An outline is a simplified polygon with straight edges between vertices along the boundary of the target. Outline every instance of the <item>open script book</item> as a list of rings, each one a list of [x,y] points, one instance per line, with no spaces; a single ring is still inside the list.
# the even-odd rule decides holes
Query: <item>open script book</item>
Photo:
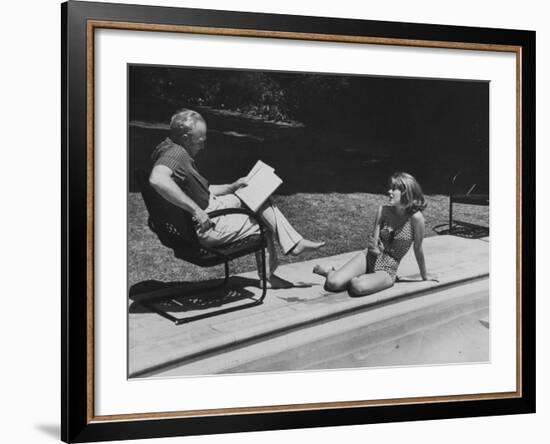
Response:
[[[235,193],[246,205],[251,210],[256,212],[261,206],[274,192],[282,183],[282,181],[275,173],[273,168],[261,161],[258,161],[246,177],[246,181],[247,185],[237,190]]]

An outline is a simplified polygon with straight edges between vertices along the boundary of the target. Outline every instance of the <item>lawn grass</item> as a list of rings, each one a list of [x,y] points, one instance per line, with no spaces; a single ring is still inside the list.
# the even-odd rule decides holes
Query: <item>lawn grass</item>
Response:
[[[279,255],[282,264],[329,256],[360,249],[366,247],[366,240],[372,230],[376,208],[387,201],[387,197],[379,194],[363,193],[298,193],[292,195],[274,196],[275,203],[299,232],[306,238],[326,241],[326,246],[318,251],[297,257]],[[171,250],[163,246],[147,226],[147,211],[139,193],[130,193],[128,199],[128,279],[130,287],[141,282],[153,280],[167,282],[180,282],[216,278],[223,275],[223,267],[201,268],[175,258]],[[428,206],[424,212],[426,220],[426,237],[437,235],[434,230],[436,226],[448,223],[449,197],[444,195],[431,195],[427,197]],[[455,205],[454,212],[456,218],[477,224],[489,226],[489,207]],[[238,273],[255,270],[256,266],[253,255],[231,262],[231,272]]]

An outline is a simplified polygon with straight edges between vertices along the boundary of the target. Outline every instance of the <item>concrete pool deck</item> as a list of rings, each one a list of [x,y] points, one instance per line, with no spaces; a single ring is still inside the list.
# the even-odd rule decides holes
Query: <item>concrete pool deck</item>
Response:
[[[417,282],[398,282],[391,288],[369,296],[352,298],[346,292],[330,293],[323,290],[323,278],[310,272],[316,263],[327,263],[337,266],[348,260],[355,252],[281,266],[276,273],[281,277],[294,283],[295,287],[287,289],[269,290],[263,304],[258,306],[198,320],[178,326],[153,312],[131,312],[129,316],[129,377],[145,376],[174,365],[266,337],[309,326],[316,323],[359,312],[363,309],[387,302],[395,302],[395,313],[399,312],[398,301],[468,282],[489,276],[489,238],[469,239],[451,236],[434,236],[424,240],[424,249],[429,273],[437,275],[439,282],[419,282],[418,270],[412,249],[403,259],[398,274],[402,280],[411,279]],[[261,295],[260,289],[252,285],[245,287],[248,298],[223,305],[228,307],[249,302],[248,297]],[[237,276],[252,280],[257,279],[255,271]],[[178,312],[176,316],[201,313],[205,310],[196,310],[192,312]],[[177,298],[177,288],[173,295]]]

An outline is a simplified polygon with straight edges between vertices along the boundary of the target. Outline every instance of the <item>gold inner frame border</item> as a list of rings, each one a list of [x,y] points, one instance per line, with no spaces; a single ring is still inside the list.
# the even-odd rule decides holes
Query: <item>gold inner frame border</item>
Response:
[[[521,236],[522,228],[522,105],[522,46],[461,42],[457,42],[324,34],[194,26],[136,23],[119,21],[87,20],[87,131],[87,145],[86,149],[87,167],[87,316],[87,422],[92,423],[116,421],[234,415],[333,409],[415,404],[488,400],[520,398],[522,394],[522,285],[522,240]],[[94,411],[94,278],[94,82],[94,33],[96,29],[110,29],[140,31],[181,33],[237,37],[266,38],[383,45],[502,52],[515,53],[516,59],[516,273],[516,392],[506,392],[444,396],[403,398],[375,400],[343,401],[319,403],[277,405],[164,412],[152,412],[95,416]]]

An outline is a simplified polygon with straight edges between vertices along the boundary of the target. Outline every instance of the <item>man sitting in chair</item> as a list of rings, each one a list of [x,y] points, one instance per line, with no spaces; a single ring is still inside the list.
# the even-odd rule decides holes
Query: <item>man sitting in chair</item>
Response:
[[[218,209],[241,208],[245,205],[233,192],[246,185],[244,177],[231,184],[221,185],[209,185],[208,181],[197,171],[194,161],[195,156],[205,147],[207,129],[206,122],[200,114],[192,110],[184,109],[172,116],[170,124],[170,135],[156,147],[152,155],[153,166],[149,180],[150,184],[160,195],[173,204],[189,212],[196,223],[196,231],[200,243],[209,247],[213,247],[238,241],[260,232],[258,224],[245,214],[233,214],[221,216],[211,220],[207,213]],[[274,240],[275,236],[285,255],[289,254],[296,255],[322,247],[325,242],[314,242],[303,238],[293,227],[269,198],[257,213],[268,228],[268,283],[273,287],[284,285],[284,281],[274,275],[278,262]]]

